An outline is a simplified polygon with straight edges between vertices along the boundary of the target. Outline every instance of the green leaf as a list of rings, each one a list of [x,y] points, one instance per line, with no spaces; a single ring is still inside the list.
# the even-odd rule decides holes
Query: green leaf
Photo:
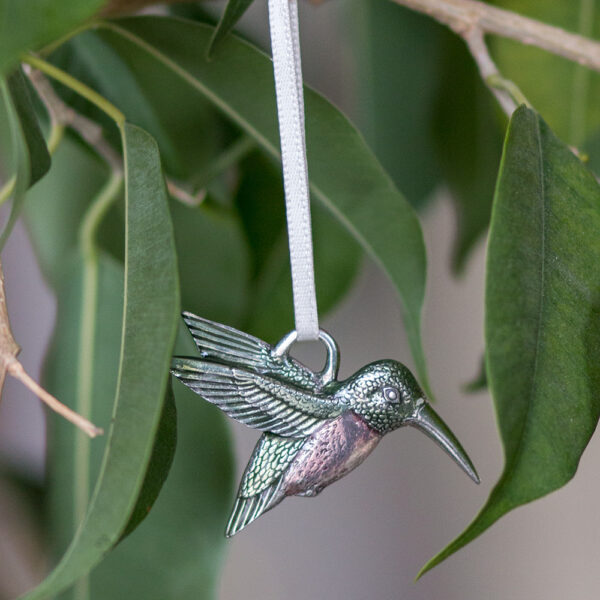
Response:
[[[354,241],[332,216],[319,205],[314,205],[312,211],[313,239],[315,258],[315,273],[318,307],[322,317],[332,310],[351,287],[357,273],[361,255],[360,249]],[[294,328],[292,288],[287,237],[283,230],[277,243],[255,285],[252,307],[245,329],[254,335],[275,343],[286,333]]]
[[[600,74],[538,48],[494,36],[492,40],[492,52],[502,75],[514,81],[561,139],[577,147],[583,146],[587,138],[600,128]],[[558,2],[554,0],[494,0],[490,3],[583,35],[590,38],[600,39],[600,11],[593,0],[574,0],[567,2]]]
[[[29,90],[22,70],[18,69],[9,76],[7,82],[20,122],[29,156],[30,167],[29,186],[33,185],[46,174],[50,167],[51,159],[33,105]]]
[[[107,431],[110,426],[117,383],[122,329],[123,299],[123,266],[105,253],[100,251],[95,264],[85,265],[79,251],[76,247],[70,256],[64,258],[60,279],[55,285],[58,303],[57,321],[44,366],[44,386],[54,395],[73,409],[85,414],[93,422]],[[64,553],[75,534],[85,514],[93,486],[98,477],[106,444],[106,435],[91,441],[69,423],[53,415],[48,422],[48,441],[49,445],[48,470],[49,474],[48,505],[49,529],[52,554],[58,558]],[[53,195],[27,200],[32,214],[39,205],[57,200]]]
[[[479,241],[489,224],[495,182],[501,155],[503,133],[505,125],[495,104],[495,100],[483,83],[474,62],[463,41],[449,32],[444,41],[443,66],[437,98],[436,113],[433,120],[437,155],[442,172],[451,193],[457,215],[457,231],[452,254],[452,266],[456,274],[462,273],[471,248]]]
[[[91,598],[118,598],[126,588],[132,598],[155,600],[192,598],[214,598],[225,547],[224,530],[233,492],[233,460],[228,429],[222,414],[180,385],[176,391],[179,413],[177,452],[169,476],[150,514],[134,534],[121,541],[88,577]],[[91,197],[95,196],[107,173],[104,165],[66,137],[58,149],[50,174],[28,194],[25,209],[29,230],[40,259],[53,274],[52,283],[58,293],[58,321],[45,368],[44,384],[61,400],[74,407],[78,399],[75,367],[80,359],[83,271],[77,248],[79,224]],[[236,323],[246,300],[246,250],[241,229],[230,216],[201,208],[191,209],[174,202],[171,206],[177,243],[184,255],[178,262],[183,276],[181,296],[192,298],[196,310],[227,323]],[[91,413],[92,421],[109,428],[117,379],[122,316],[123,266],[106,253],[100,251],[97,293],[97,325],[93,355],[93,371]],[[63,420],[54,418],[50,422],[48,463],[50,490],[50,535],[55,556],[61,557],[80,523],[74,510],[74,479],[76,430]],[[102,437],[89,444],[90,460],[89,482],[94,483],[100,467],[104,446]],[[176,354],[193,355],[196,347],[184,326]],[[109,225],[105,216],[97,234],[102,242],[102,230]],[[85,449],[90,442],[82,435],[78,441]],[[86,490],[80,482],[80,495]],[[75,176],[79,185],[71,185]],[[68,592],[60,598],[73,597]],[[201,259],[210,253],[211,260]]]
[[[407,332],[419,376],[426,386],[427,380],[426,368],[420,333],[421,312],[424,296],[426,260],[422,233],[416,215],[379,164],[360,135],[343,115],[323,98],[311,90],[306,88],[305,97],[308,157],[312,196],[326,206],[385,271],[396,287],[402,301]],[[169,18],[148,16],[120,20],[118,24],[104,23],[103,36],[131,66],[150,57],[177,76],[210,101],[272,156],[279,158],[279,148],[272,66],[267,56],[252,46],[232,36],[223,41],[219,55],[207,62],[202,52],[214,30],[206,25]]]
[[[242,172],[237,192],[234,200],[242,221],[245,233],[252,252],[252,278],[256,279],[264,268],[266,263],[276,247],[280,246],[286,225],[285,206],[281,200],[283,192],[282,173],[267,156],[260,152],[255,152],[239,165]]]
[[[572,478],[600,415],[600,276],[600,188],[595,179],[564,143],[558,140],[539,115],[522,106],[514,113],[508,130],[494,204],[489,242],[485,323],[487,370],[504,447],[505,465],[503,473],[482,510],[464,533],[424,566],[422,574],[478,536],[508,511],[556,490]]]
[[[412,205],[418,208],[423,206],[441,180],[432,125],[438,97],[437,83],[445,57],[444,41],[449,35],[444,27],[430,18],[390,2],[355,2],[348,5],[352,27],[352,37],[348,44],[355,56],[357,67],[356,90],[361,116],[360,124],[368,141],[384,167]]]
[[[240,322],[247,302],[249,267],[248,252],[240,223],[228,212],[214,210],[207,206],[188,207],[179,202],[172,202],[170,207],[175,231],[181,285],[182,305],[185,309],[217,321],[234,325]]]
[[[40,184],[29,190],[24,208],[26,222],[43,275],[54,288],[58,287],[64,274],[65,268],[78,246],[79,227],[90,199],[96,196],[105,183],[108,173],[106,166],[94,155],[85,151],[69,137],[65,137],[54,154],[52,169]],[[77,184],[73,185],[75,176]]]
[[[233,29],[254,0],[228,0],[227,4],[210,40],[207,52],[207,57],[210,58],[221,42]]]
[[[0,250],[3,246],[20,214],[27,189],[42,177],[50,167],[50,157],[35,114],[25,79],[19,68],[5,80],[0,78],[0,114],[4,112],[0,128],[1,137],[0,146],[0,160],[9,164],[4,166],[6,182],[2,189],[0,204],[12,196],[11,208],[0,237]]]
[[[162,410],[179,309],[176,255],[166,193],[156,144],[148,134],[133,125],[125,124],[123,133],[126,173],[127,233],[124,299],[123,339],[114,416],[99,477],[84,520],[63,558],[49,576],[36,588],[24,596],[27,600],[48,598],[64,590],[90,571],[119,540],[126,528],[139,496],[151,456]]]
[[[174,458],[177,441],[177,412],[172,388],[169,382],[167,386],[165,399],[161,416],[145,478],[134,509],[126,528],[122,535],[121,540],[131,534],[149,514],[157,499],[170,471]]]
[[[17,63],[20,54],[28,50],[34,50],[67,34],[93,16],[100,8],[106,0],[0,0],[0,74],[5,73]]]
[[[0,235],[0,250],[2,249],[19,215],[25,196],[26,191],[29,186],[31,172],[31,164],[25,134],[12,98],[8,83],[0,77],[0,94],[4,111],[4,117],[8,125],[3,125],[2,129],[8,129],[8,138],[1,141],[2,149],[1,156],[10,157],[12,165],[12,178],[7,181],[6,188],[12,197],[12,202],[9,214]]]
[[[483,390],[487,390],[488,382],[486,368],[485,355],[481,359],[481,363],[477,374],[471,381],[467,383],[463,386],[463,390],[467,393],[475,393],[479,392]]]
[[[87,31],[73,39],[52,54],[52,62],[78,79],[95,89],[124,113],[128,122],[138,125],[150,133],[158,143],[164,170],[177,179],[191,179],[221,148],[228,140],[222,119],[209,102],[189,92],[189,86],[178,77],[163,69],[157,69],[154,60],[143,57],[133,67],[94,31]],[[73,92],[59,87],[57,91],[67,103],[81,113],[102,124],[106,136],[118,151],[120,142],[117,129],[106,115]]]
[[[228,425],[221,412],[202,400],[187,388],[177,384],[175,393],[178,409],[178,438],[175,459],[167,480],[149,516],[133,535],[122,541],[90,575],[92,598],[105,599],[120,598],[126,589],[128,597],[149,600],[212,600],[216,598],[226,547],[224,532],[233,501],[234,474],[232,448]],[[197,351],[189,333],[182,323],[175,354],[193,356]]]

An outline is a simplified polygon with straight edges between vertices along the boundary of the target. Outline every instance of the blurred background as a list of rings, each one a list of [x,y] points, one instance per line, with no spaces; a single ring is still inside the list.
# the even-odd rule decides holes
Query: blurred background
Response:
[[[400,430],[386,437],[364,465],[314,499],[291,498],[229,541],[219,589],[220,600],[247,598],[302,600],[309,598],[361,600],[365,599],[442,600],[597,598],[600,578],[596,563],[600,550],[599,479],[600,441],[594,437],[581,462],[576,479],[556,493],[507,515],[481,537],[415,583],[413,579],[422,565],[463,530],[483,504],[502,469],[502,453],[489,394],[485,392],[466,394],[463,388],[479,371],[483,346],[484,238],[470,240],[471,253],[460,258],[460,276],[451,269],[457,262],[456,232],[461,213],[448,185],[440,185],[439,174],[426,159],[429,150],[417,127],[437,101],[436,88],[426,80],[428,37],[437,27],[396,7],[387,14],[350,0],[329,0],[318,6],[301,3],[302,62],[306,81],[343,109],[356,122],[408,197],[419,207],[428,253],[428,280],[424,322],[424,343],[438,410],[460,440],[478,469],[483,483],[477,487],[430,441],[414,429]],[[39,489],[44,481],[45,433],[43,410],[25,389],[8,379],[0,408],[0,600],[9,600],[35,583],[44,571],[43,545],[35,533],[39,525]],[[398,299],[388,281],[369,260],[365,260],[351,292],[322,322],[340,343],[342,378],[374,359],[393,358],[412,364],[402,325]],[[41,276],[24,225],[18,225],[2,255],[13,334],[22,347],[21,360],[30,373],[39,379],[56,312],[56,300]],[[257,0],[242,21],[242,31],[267,49],[266,2]],[[258,437],[257,433],[231,421],[239,476]],[[297,355],[313,367],[319,365],[321,350],[301,347]],[[413,110],[414,118],[396,125],[393,115]],[[415,152],[407,152],[404,136],[411,137]],[[218,14],[223,4],[215,3],[208,8]],[[489,203],[491,188],[480,202]]]

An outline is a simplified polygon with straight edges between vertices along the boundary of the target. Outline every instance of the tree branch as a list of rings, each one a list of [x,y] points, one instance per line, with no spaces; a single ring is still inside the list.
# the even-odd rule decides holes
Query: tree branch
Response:
[[[600,43],[557,27],[545,24],[530,18],[474,0],[392,0],[398,4],[428,15],[448,26],[466,40],[472,30],[477,29],[484,33],[497,35],[515,40],[525,44],[535,46],[600,72]]]
[[[42,72],[25,64],[24,69],[37,92],[47,109],[53,120],[64,127],[69,127],[78,133],[84,141],[96,151],[100,157],[104,159],[114,173],[121,173],[123,169],[121,156],[113,148],[103,136],[102,127],[87,117],[79,113],[62,101]],[[167,187],[172,197],[189,206],[198,206],[204,199],[204,192],[193,195],[182,188],[170,179],[166,178]]]

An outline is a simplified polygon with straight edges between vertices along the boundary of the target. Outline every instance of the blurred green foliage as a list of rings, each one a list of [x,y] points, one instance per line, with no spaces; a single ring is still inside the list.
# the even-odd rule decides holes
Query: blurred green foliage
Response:
[[[220,412],[180,386],[175,392],[176,411],[165,385],[171,353],[194,355],[194,343],[181,327],[175,344],[175,306],[238,327],[274,343],[294,325],[272,69],[268,57],[256,47],[229,34],[251,1],[229,0],[217,29],[207,25],[203,7],[173,8],[189,20],[152,15],[99,23],[44,53],[43,46],[81,27],[102,3],[0,0],[0,153],[3,199],[13,198],[4,241],[25,200],[26,221],[42,272],[58,298],[58,317],[43,376],[49,390],[112,433],[90,443],[69,424],[50,418],[45,520],[54,559],[73,546],[55,571],[26,598],[120,598],[123,594],[144,600],[214,598],[225,546],[222,534],[232,495],[233,459],[228,431]],[[502,74],[516,81],[538,112],[520,108],[511,121],[500,162],[505,121],[461,39],[433,20],[382,0],[344,5],[355,80],[354,111],[362,133],[336,108],[308,87],[305,92],[316,280],[321,315],[334,308],[351,288],[365,251],[386,272],[398,292],[419,378],[427,388],[427,368],[420,333],[426,278],[426,257],[421,229],[413,207],[425,213],[440,188],[450,191],[457,217],[454,249],[449,261],[455,273],[462,273],[492,219],[486,302],[486,364],[477,383],[488,384],[496,404],[507,461],[504,474],[483,510],[469,529],[425,568],[429,568],[481,533],[507,511],[557,488],[571,477],[599,416],[592,392],[597,383],[598,344],[591,318],[596,312],[598,184],[564,144],[571,143],[589,154],[589,167],[600,171],[600,76],[535,48],[495,38],[488,41]],[[95,125],[111,152],[126,159],[125,195],[120,188],[121,171],[102,162],[93,143],[68,128],[51,159],[41,132],[57,125],[16,64],[20,52],[41,50],[46,60],[77,79],[75,85],[51,82],[63,103]],[[593,37],[600,33],[600,14],[589,0],[574,2],[492,0],[496,4]],[[117,123],[97,103],[85,98],[78,83],[89,86],[124,114],[127,124]],[[566,398],[582,418],[566,422],[559,403]],[[553,447],[543,442],[555,426],[561,433]]]

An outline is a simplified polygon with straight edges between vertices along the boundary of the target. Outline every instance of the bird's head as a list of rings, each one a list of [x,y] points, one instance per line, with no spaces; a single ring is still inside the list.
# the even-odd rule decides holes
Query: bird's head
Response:
[[[335,395],[354,412],[363,418],[370,427],[382,435],[403,426],[408,425],[418,428],[431,438],[454,459],[461,468],[478,484],[479,478],[474,467],[460,443],[449,428],[431,407],[424,393],[412,373],[405,365],[393,360],[382,360],[366,366],[343,382]]]

